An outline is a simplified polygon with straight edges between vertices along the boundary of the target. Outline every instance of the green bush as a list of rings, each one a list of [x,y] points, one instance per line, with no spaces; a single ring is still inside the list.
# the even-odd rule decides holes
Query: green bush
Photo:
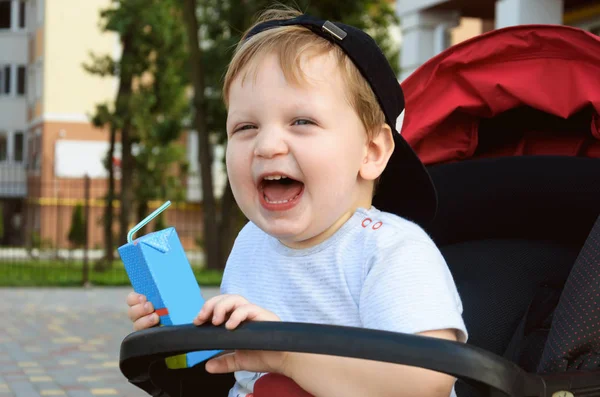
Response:
[[[69,230],[68,239],[75,248],[84,246],[86,242],[87,232],[86,228],[86,224],[83,213],[83,207],[80,203],[74,208],[73,212],[70,231]]]
[[[79,261],[37,260],[17,261],[13,263],[0,263],[0,287],[35,286],[57,287],[66,286],[80,286],[82,281],[83,262]],[[122,262],[116,260],[111,265],[110,269],[100,272],[92,270],[89,275],[89,279],[92,285],[103,286],[130,286],[130,282]],[[222,271],[193,266],[193,271],[199,284],[205,286],[219,286],[221,282],[223,273]]]

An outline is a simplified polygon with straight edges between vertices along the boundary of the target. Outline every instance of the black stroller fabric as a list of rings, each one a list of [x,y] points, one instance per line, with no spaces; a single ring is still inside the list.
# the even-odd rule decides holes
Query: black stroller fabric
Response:
[[[438,219],[426,229],[440,248],[453,274],[463,301],[465,322],[470,333],[469,343],[502,356],[513,338],[517,344],[513,360],[530,372],[536,372],[551,322],[545,315],[553,312],[568,277],[600,212],[600,160],[585,158],[557,156],[523,156],[492,159],[480,159],[433,166],[428,169],[438,190],[439,200]],[[522,337],[512,335],[525,317]],[[554,302],[546,302],[546,297]]]
[[[592,370],[600,368],[600,218],[597,219],[574,265],[568,278],[554,315],[551,328],[538,369],[539,373],[562,372],[577,370]]]
[[[580,157],[552,156],[521,156],[490,159],[479,159],[433,166],[429,170],[438,190],[440,204],[437,220],[426,229],[439,246],[454,276],[464,304],[464,318],[470,333],[469,343],[509,359],[529,373],[537,373],[544,353],[544,360],[560,356],[558,335],[563,336],[564,341],[578,346],[569,359],[576,360],[582,354],[598,359],[598,345],[592,346],[592,339],[600,337],[598,330],[600,313],[599,303],[578,294],[599,294],[600,244],[598,218],[600,214],[600,160]],[[455,388],[459,397],[487,395],[459,380]],[[596,271],[596,284],[589,284],[587,292],[575,274]],[[575,302],[567,300],[567,295],[588,305],[586,313],[568,307]],[[578,324],[568,316],[584,316],[578,329],[570,328]],[[555,318],[557,308],[567,312],[563,322],[560,314]],[[588,259],[587,270],[581,270],[581,260]],[[581,333],[586,328],[589,333],[587,345]],[[590,369],[598,367],[590,357]],[[592,281],[591,275],[585,275],[585,282]],[[570,368],[577,370],[577,364],[573,361]],[[548,348],[555,345],[556,355]],[[557,367],[558,372],[566,371]]]

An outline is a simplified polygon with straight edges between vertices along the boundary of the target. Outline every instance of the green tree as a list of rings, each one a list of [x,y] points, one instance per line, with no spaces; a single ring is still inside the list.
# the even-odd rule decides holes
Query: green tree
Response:
[[[121,57],[115,60],[111,55],[90,54],[91,61],[83,67],[92,74],[117,77],[119,81],[118,91],[114,102],[98,104],[93,119],[94,125],[108,128],[110,132],[110,144],[105,164],[109,174],[107,200],[104,219],[105,223],[105,256],[108,263],[112,262],[114,246],[112,231],[113,217],[113,200],[116,196],[113,161],[118,136],[121,144],[121,174],[120,187],[119,244],[124,244],[137,200],[137,217],[146,210],[148,200],[174,194],[170,189],[178,186],[177,178],[170,174],[173,164],[185,158],[173,142],[179,137],[189,104],[185,97],[186,74],[182,70],[185,64],[184,32],[177,0],[112,0],[111,6],[100,12],[102,30],[118,34],[121,45]],[[132,149],[136,144],[139,149],[135,155]]]
[[[202,183],[203,201],[204,229],[203,241],[208,268],[220,268],[224,266],[236,235],[243,222],[243,217],[236,205],[228,183],[220,200],[216,199],[212,180],[213,144],[225,144],[225,131],[226,115],[222,100],[222,78],[233,51],[243,32],[250,26],[257,12],[272,4],[272,1],[260,0],[247,0],[243,1],[229,0],[183,0],[183,6],[189,46],[189,59],[191,63],[191,79],[194,89],[194,118],[193,125],[199,136],[199,160]],[[299,1],[285,3],[325,19],[348,23],[368,31],[380,45],[393,66],[398,70],[398,50],[394,48],[389,29],[392,25],[397,23],[392,4],[387,0],[346,0],[341,6],[339,0]]]
[[[84,217],[83,211],[83,207],[81,204],[77,204],[74,208],[72,215],[71,225],[70,230],[68,234],[68,239],[71,244],[74,248],[80,248],[84,246],[86,242],[87,236],[86,223]]]
[[[174,1],[164,1],[159,4],[152,29],[148,36],[148,41],[152,46],[151,60],[146,80],[141,81],[132,99],[133,107],[136,111],[132,116],[132,125],[138,136],[138,149],[135,154],[134,198],[137,204],[137,220],[143,219],[148,214],[148,202],[154,199],[179,201],[184,199],[185,179],[188,167],[185,148],[179,141],[190,112],[190,103],[187,93],[189,76],[185,71],[187,64],[187,54],[185,29],[181,22],[181,9],[174,6]]]

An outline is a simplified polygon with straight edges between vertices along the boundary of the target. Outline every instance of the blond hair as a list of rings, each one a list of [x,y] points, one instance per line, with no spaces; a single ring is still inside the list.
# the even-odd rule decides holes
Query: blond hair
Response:
[[[229,90],[233,81],[244,71],[243,79],[252,71],[256,72],[256,67],[266,56],[274,54],[278,57],[282,70],[287,81],[294,84],[298,84],[307,81],[301,68],[301,58],[304,54],[317,55],[332,53],[336,60],[343,80],[346,86],[347,101],[355,109],[365,128],[369,139],[373,138],[374,134],[385,121],[385,116],[370,86],[351,60],[339,46],[319,36],[302,26],[293,26],[277,27],[265,30],[246,40],[245,36],[256,25],[267,21],[290,19],[302,15],[300,11],[284,6],[267,10],[261,14],[254,25],[248,29],[236,49],[225,76],[223,91],[225,105],[229,106]]]

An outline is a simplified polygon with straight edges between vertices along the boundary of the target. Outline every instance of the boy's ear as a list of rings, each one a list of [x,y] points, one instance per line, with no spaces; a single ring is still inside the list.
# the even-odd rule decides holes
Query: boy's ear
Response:
[[[395,145],[391,128],[385,123],[379,127],[379,131],[374,131],[373,137],[366,147],[366,154],[359,172],[360,176],[366,180],[376,180],[381,174],[385,168],[393,152]]]

